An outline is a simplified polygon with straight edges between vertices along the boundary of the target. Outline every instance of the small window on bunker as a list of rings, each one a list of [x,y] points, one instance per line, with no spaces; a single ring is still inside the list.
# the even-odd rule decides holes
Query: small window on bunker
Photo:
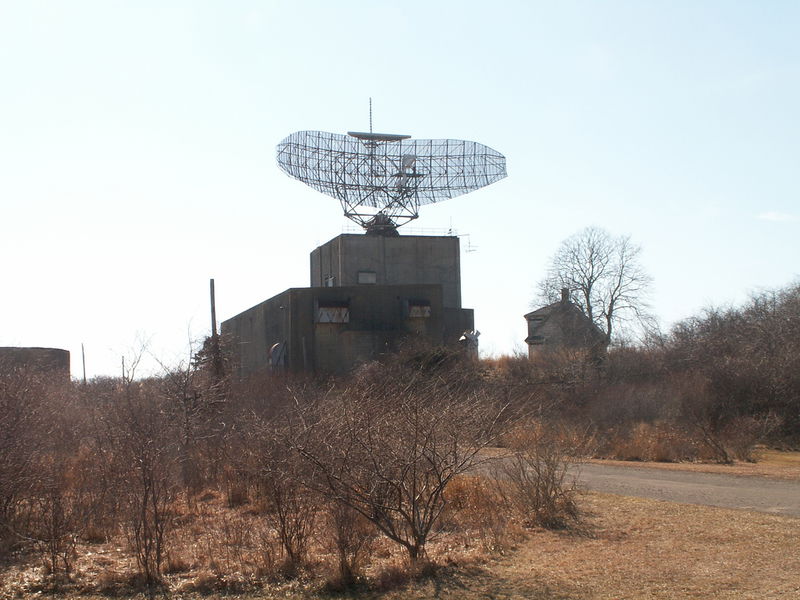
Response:
[[[373,271],[358,271],[358,284],[377,284],[377,274]]]
[[[316,323],[349,323],[349,302],[345,301],[319,301],[318,305]]]

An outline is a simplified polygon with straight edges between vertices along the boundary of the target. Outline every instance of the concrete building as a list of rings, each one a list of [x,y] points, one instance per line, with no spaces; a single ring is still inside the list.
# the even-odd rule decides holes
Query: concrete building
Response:
[[[417,336],[435,345],[455,345],[464,331],[475,329],[473,311],[461,307],[459,238],[452,236],[395,236],[343,234],[315,249],[310,256],[310,288],[292,288],[222,323],[222,333],[232,340],[239,376],[244,377],[267,368],[285,368],[297,372],[342,373],[395,348],[400,340],[408,336]]]
[[[528,345],[530,359],[551,350],[585,350],[598,357],[605,353],[608,343],[605,334],[581,311],[579,307],[570,301],[568,289],[562,289],[561,300],[524,315],[528,326],[528,335],[525,341]]]
[[[443,286],[443,306],[461,309],[460,252],[459,238],[454,236],[397,236],[342,234],[314,250],[310,258],[312,287],[328,287],[366,285],[436,284]]]
[[[15,370],[22,370],[39,377],[56,382],[70,382],[70,352],[66,350],[55,348],[29,347],[0,347],[0,372],[7,372]]]

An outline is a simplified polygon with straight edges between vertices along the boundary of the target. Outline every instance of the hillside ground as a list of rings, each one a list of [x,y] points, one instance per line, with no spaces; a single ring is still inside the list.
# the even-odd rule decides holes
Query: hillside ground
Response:
[[[572,531],[532,530],[509,536],[501,550],[456,551],[430,575],[404,584],[402,576],[384,578],[384,585],[340,593],[324,592],[320,580],[308,579],[290,582],[273,582],[261,587],[220,588],[218,581],[207,573],[196,573],[189,569],[170,576],[173,598],[239,598],[243,600],[262,598],[311,599],[335,598],[358,599],[412,599],[433,598],[469,600],[488,599],[579,599],[800,598],[800,519],[750,512],[585,492],[580,500],[584,524]],[[97,588],[76,586],[56,596],[98,600],[109,597],[144,598],[144,594],[125,587],[108,574],[125,572],[125,549],[110,545],[85,546],[78,551],[90,554],[81,558],[82,578],[93,580],[108,579],[107,591],[99,595]],[[799,453],[765,452],[762,463],[717,468],[727,472],[739,472],[746,475],[796,478],[800,462]],[[45,592],[33,582],[41,573],[34,569],[6,570],[0,577],[2,597],[28,597]],[[712,465],[678,465],[660,468],[718,470]]]

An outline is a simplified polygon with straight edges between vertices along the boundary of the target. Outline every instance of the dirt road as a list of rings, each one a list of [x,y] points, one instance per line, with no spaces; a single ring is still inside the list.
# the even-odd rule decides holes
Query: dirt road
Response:
[[[789,516],[800,517],[800,482],[707,473],[672,471],[638,467],[624,467],[595,464],[584,464],[579,468],[578,481],[586,489],[602,492],[676,502],[732,508]]]

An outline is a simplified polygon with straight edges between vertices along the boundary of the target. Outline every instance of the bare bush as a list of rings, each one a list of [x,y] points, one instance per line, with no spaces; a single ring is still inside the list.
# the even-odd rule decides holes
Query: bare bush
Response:
[[[694,399],[686,398],[687,418],[703,421],[710,434],[716,434],[738,417],[765,418],[770,415],[780,420],[779,431],[786,440],[800,441],[800,412],[796,410],[800,397],[800,285],[796,284],[785,289],[755,295],[741,308],[707,309],[703,315],[679,323],[673,330],[667,348],[667,364],[672,370],[685,373],[703,382],[703,389],[695,392]]]
[[[56,579],[62,573],[67,576],[71,570],[72,556],[81,530],[85,521],[84,505],[80,496],[80,490],[70,489],[66,472],[68,467],[60,460],[49,457],[39,467],[38,479],[23,508],[27,525],[25,534],[43,558],[48,572]]]
[[[138,567],[148,586],[161,581],[161,567],[166,554],[166,546],[173,521],[172,505],[177,493],[177,470],[179,451],[174,430],[170,428],[164,399],[155,381],[138,382],[126,381],[120,389],[107,417],[106,426],[114,451],[115,471],[121,479],[118,483],[124,502],[126,534],[134,551]]]
[[[757,447],[766,440],[770,438],[773,432],[779,429],[781,425],[781,419],[772,413],[768,413],[757,417],[738,417],[727,424],[722,433],[729,454],[739,461],[756,462]]]
[[[265,507],[265,517],[277,534],[284,556],[280,569],[283,575],[290,578],[296,576],[301,566],[305,563],[309,544],[317,516],[319,501],[312,492],[301,485],[295,475],[286,471],[277,464],[266,466],[261,475],[259,485]]]
[[[635,461],[676,462],[702,458],[702,454],[696,437],[687,432],[678,424],[673,422],[637,423],[628,422],[623,425],[614,428],[607,433],[598,452],[599,456],[620,460]]]
[[[464,379],[437,358],[431,363],[423,361],[390,366],[374,366],[363,370],[350,388],[329,393],[322,401],[306,407],[292,440],[295,448],[310,466],[308,484],[334,500],[352,508],[374,524],[387,537],[404,548],[411,563],[415,565],[424,555],[425,547],[446,505],[445,487],[455,477],[471,469],[478,461],[478,452],[496,438],[501,411],[482,394],[463,384]]]
[[[328,530],[326,538],[326,547],[335,554],[337,561],[337,577],[329,582],[329,587],[336,589],[347,588],[357,581],[362,574],[362,569],[368,558],[377,534],[376,527],[362,515],[349,506],[341,503],[332,503],[328,506],[326,518]]]
[[[460,531],[464,537],[466,546],[472,546],[477,539],[482,549],[489,551],[501,551],[509,545],[509,532],[511,528],[510,513],[506,493],[501,489],[502,483],[485,475],[465,475],[452,479],[446,489],[447,503],[442,519],[442,528],[451,531]]]
[[[188,362],[182,362],[173,368],[165,368],[161,381],[162,390],[166,401],[165,408],[178,436],[181,478],[189,496],[199,493],[204,485],[217,478],[220,455],[217,451],[225,431],[223,416],[229,392],[229,384],[218,343],[207,340],[205,346]]]
[[[249,471],[254,484],[253,493],[263,519],[274,533],[281,556],[279,561],[273,554],[270,536],[264,537],[265,551],[270,554],[269,563],[285,577],[295,577],[306,561],[308,549],[321,507],[320,499],[313,490],[304,485],[306,464],[292,451],[286,428],[276,420],[259,419],[253,415],[248,436],[241,441],[242,449],[238,464],[238,472]]]
[[[564,528],[578,519],[575,473],[569,470],[575,462],[580,449],[576,447],[574,435],[556,427],[548,426],[538,422],[532,422],[516,428],[507,438],[510,454],[501,461],[497,469],[498,478],[507,482],[508,499],[530,524],[551,528]]]
[[[755,448],[780,427],[781,420],[772,413],[758,416],[738,416],[721,419],[713,408],[713,402],[706,398],[694,399],[686,410],[687,416],[699,439],[711,459],[722,464],[732,464],[735,460],[755,462]]]

